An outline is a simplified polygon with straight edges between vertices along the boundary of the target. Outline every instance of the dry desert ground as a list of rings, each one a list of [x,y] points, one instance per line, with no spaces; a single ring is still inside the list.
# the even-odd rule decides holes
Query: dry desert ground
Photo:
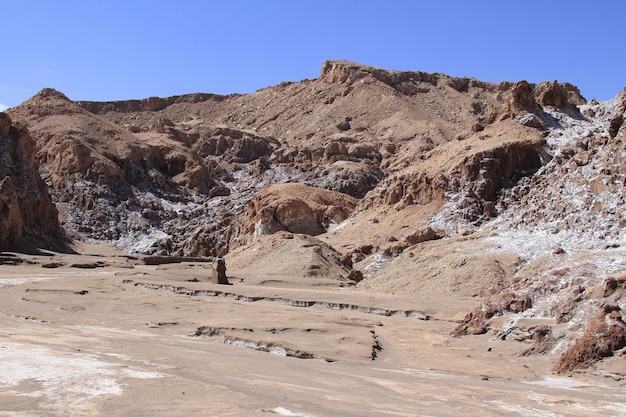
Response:
[[[0,416],[314,416],[617,416],[626,415],[626,392],[622,382],[582,373],[566,376],[551,373],[552,360],[543,356],[519,356],[526,346],[516,342],[496,340],[490,334],[457,338],[449,336],[460,318],[476,304],[476,300],[450,297],[426,298],[373,295],[355,289],[302,280],[249,278],[227,270],[231,286],[210,284],[211,264],[191,261],[147,266],[142,260],[102,246],[82,246],[80,256],[46,252],[31,254],[3,252],[0,270]]]

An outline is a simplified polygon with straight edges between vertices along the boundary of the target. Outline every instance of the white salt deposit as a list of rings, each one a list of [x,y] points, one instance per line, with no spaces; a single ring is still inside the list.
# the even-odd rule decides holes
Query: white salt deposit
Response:
[[[522,381],[522,383],[533,385],[547,386],[549,387],[566,389],[583,388],[588,386],[588,385],[575,379],[571,378],[544,377],[543,379],[532,381]]]
[[[283,407],[278,407],[273,410],[274,413],[284,416],[299,417],[311,417],[310,415],[306,414],[293,412]]]
[[[94,355],[78,353],[55,351],[42,347],[8,342],[1,342],[0,347],[0,387],[6,394],[41,398],[43,409],[63,410],[68,415],[77,415],[90,408],[91,401],[96,397],[111,395],[120,395],[123,391],[122,384],[117,381],[121,378],[134,378],[138,379],[159,378],[164,375],[137,369],[124,368],[118,364],[107,362]],[[31,382],[34,388],[14,390],[10,387],[16,387],[25,382]]]
[[[4,278],[0,278],[0,286],[10,286],[21,285],[32,282],[38,282],[50,280],[55,279],[55,277],[49,276],[38,276],[34,275],[32,276],[24,277]]]
[[[463,191],[448,196],[449,200],[437,214],[430,219],[430,226],[451,235],[470,229],[479,229],[489,235],[476,251],[513,252],[527,263],[545,255],[547,260],[563,252],[562,261],[546,268],[531,280],[523,281],[517,285],[516,291],[532,298],[532,308],[520,314],[513,314],[503,327],[505,332],[514,328],[521,317],[555,317],[557,310],[572,298],[572,282],[583,289],[598,285],[611,274],[626,270],[626,233],[620,225],[625,219],[623,212],[626,194],[625,177],[619,175],[621,162],[612,145],[609,133],[609,124],[621,111],[619,101],[613,100],[580,106],[581,113],[571,110],[543,109],[548,130],[544,152],[553,158],[535,174],[534,179],[522,179],[510,193],[503,193],[503,205],[497,218],[478,227],[463,219],[463,202],[467,196]],[[572,337],[581,332],[591,316],[597,314],[599,306],[592,300],[580,302],[567,322],[566,341],[560,341],[554,351],[562,351]],[[472,187],[462,181],[461,191]],[[580,113],[591,115],[584,118]]]

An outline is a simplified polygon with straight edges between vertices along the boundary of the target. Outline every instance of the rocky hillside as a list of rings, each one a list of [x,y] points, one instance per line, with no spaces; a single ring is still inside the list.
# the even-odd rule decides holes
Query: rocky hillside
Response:
[[[0,249],[12,249],[18,246],[32,245],[59,250],[64,250],[67,246],[59,223],[57,211],[48,193],[48,188],[40,176],[35,158],[35,145],[27,130],[13,124],[11,119],[5,112],[0,114]]]
[[[626,268],[626,238],[624,231],[626,220],[624,213],[626,170],[626,128],[624,121],[626,90],[607,103],[592,102],[579,107],[580,112],[558,112],[551,108],[545,109],[546,145],[554,150],[554,158],[531,178],[527,178],[502,194],[497,208],[503,213],[479,231],[489,234],[481,240],[484,249],[493,252],[512,252],[521,257],[521,267],[513,276],[506,293],[493,295],[474,311],[457,330],[457,334],[484,333],[492,329],[498,337],[533,341],[527,354],[548,353],[561,355],[554,370],[567,371],[587,366],[604,357],[620,356],[626,344],[626,326],[620,313],[626,306],[624,291],[624,272]]]
[[[524,83],[487,84],[473,79],[417,72],[395,72],[344,62],[325,62],[319,78],[267,88],[248,95],[218,96],[204,94],[109,103],[73,102],[61,93],[47,88],[9,113],[28,126],[38,146],[37,158],[68,230],[88,239],[113,243],[128,251],[188,255],[222,255],[248,238],[239,234],[238,222],[245,214],[248,202],[258,190],[266,185],[297,182],[350,195],[363,201],[361,207],[376,205],[403,207],[444,203],[445,194],[464,186],[470,191],[465,216],[476,221],[493,216],[493,204],[501,188],[511,186],[540,167],[543,137],[535,127],[540,122],[534,114],[543,104],[569,108],[584,101],[573,86],[550,83],[534,86]],[[485,177],[482,162],[488,154],[503,162]]]
[[[593,362],[576,341],[601,327],[613,355],[626,345],[620,310],[625,308],[622,273],[626,267],[624,201],[626,92],[607,102],[588,102],[568,83],[490,83],[432,73],[391,71],[342,61],[327,61],[317,79],[283,83],[245,95],[220,96],[205,94],[115,102],[74,102],[55,90],[46,89],[8,113],[29,128],[36,145],[39,168],[69,234],[79,239],[113,244],[127,251],[161,255],[194,256],[223,256],[248,274],[254,274],[256,266],[289,254],[283,273],[303,277],[333,277],[362,291],[485,298],[455,331],[455,335],[489,333],[498,338],[511,338],[529,345],[528,354],[540,353],[562,358],[556,368],[563,372]],[[600,326],[602,313],[608,327]]]

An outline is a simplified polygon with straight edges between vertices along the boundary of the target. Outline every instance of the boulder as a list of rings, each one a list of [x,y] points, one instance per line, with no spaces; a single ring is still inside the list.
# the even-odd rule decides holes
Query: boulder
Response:
[[[229,188],[224,186],[218,186],[214,187],[210,190],[208,198],[211,199],[220,196],[229,196],[231,192]]]
[[[520,81],[513,86],[509,93],[508,105],[510,114],[513,116],[526,112],[531,112],[535,110],[537,106],[533,96],[533,85],[525,81]]]

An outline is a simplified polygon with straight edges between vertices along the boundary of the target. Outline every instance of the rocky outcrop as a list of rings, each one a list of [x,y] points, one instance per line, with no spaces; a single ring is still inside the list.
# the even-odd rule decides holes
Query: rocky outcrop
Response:
[[[490,127],[485,135],[476,141],[467,137],[441,146],[435,150],[424,155],[422,162],[399,171],[383,180],[377,189],[378,193],[367,196],[362,205],[390,205],[400,209],[414,205],[423,206],[436,202],[447,202],[446,211],[439,215],[445,217],[434,226],[438,229],[446,231],[446,235],[459,232],[452,226],[460,220],[476,226],[490,220],[498,215],[497,204],[502,194],[516,185],[520,180],[533,176],[550,158],[546,155],[544,138],[537,130],[522,128],[517,124],[506,120],[499,128]]]
[[[555,372],[567,372],[581,368],[587,368],[603,358],[613,355],[615,351],[626,347],[626,326],[620,313],[621,309],[616,305],[604,305],[594,320],[589,323],[581,337],[561,355],[554,368]]]
[[[277,140],[271,137],[264,137],[253,131],[248,131],[222,126],[209,127],[194,143],[193,147],[202,158],[213,157],[222,157],[226,162],[235,163],[249,163],[260,159],[269,157],[280,144]]]
[[[440,230],[435,230],[428,226],[426,226],[415,231],[405,236],[400,240],[391,242],[380,249],[382,253],[387,256],[396,256],[409,247],[433,240],[441,239],[446,235]]]
[[[226,264],[223,258],[214,259],[212,272],[211,281],[213,284],[228,285],[230,284],[226,275]]]
[[[541,82],[535,86],[534,93],[535,100],[541,107],[551,106],[559,109],[570,108],[575,108],[575,106],[581,105],[586,103],[586,99],[581,94],[579,89],[575,86],[569,83],[559,83],[555,80],[550,82]]]
[[[329,224],[338,224],[345,220],[352,212],[356,205],[356,200],[348,195],[295,183],[288,183],[269,186],[262,190],[249,201],[248,209],[243,228],[245,234],[257,237],[266,234],[271,234],[281,231],[311,235],[318,235],[326,231]]]
[[[370,191],[374,189],[385,175],[377,164],[365,161],[339,160],[323,167],[320,167],[305,174],[304,182],[310,185],[346,194],[358,199],[362,198]]]
[[[96,114],[105,114],[109,112],[119,112],[156,111],[162,110],[174,104],[195,103],[210,101],[220,102],[229,96],[197,93],[165,98],[151,97],[141,100],[130,100],[107,102],[78,101],[76,104],[90,112]]]
[[[4,177],[0,182],[0,248],[5,248],[10,247],[16,243],[22,236],[22,232],[23,225],[19,201],[16,189],[12,181],[9,177]]]
[[[40,177],[35,158],[35,146],[27,130],[14,125],[10,117],[5,113],[0,113],[0,248],[11,248],[23,238],[41,247],[50,249],[63,250],[67,248],[64,236],[59,224],[57,211],[48,193],[47,186]]]
[[[409,72],[397,71],[391,71],[379,68],[346,61],[341,61],[337,60],[324,62],[319,79],[329,83],[348,84],[352,84],[367,77],[371,77],[392,87],[402,93],[408,95],[412,95],[422,92],[428,92],[428,87],[424,86],[420,87],[420,83],[425,83],[432,87],[436,86],[439,79],[442,75],[438,74],[414,71]],[[465,84],[469,83],[469,78],[462,81],[458,84]]]
[[[624,302],[626,257],[623,248],[626,237],[623,232],[624,221],[621,208],[624,204],[625,143],[621,125],[625,110],[623,94],[605,103],[592,102],[579,108],[560,111],[550,107],[543,108],[546,129],[544,150],[550,158],[532,177],[523,178],[513,187],[502,191],[496,205],[499,217],[482,230],[494,237],[492,241],[503,251],[515,251],[525,258],[525,263],[515,272],[508,289],[515,298],[532,299],[532,305],[523,311],[508,311],[497,321],[488,300],[468,315],[463,323],[455,330],[456,334],[468,334],[486,332],[491,328],[497,337],[524,340],[533,339],[533,347],[526,352],[560,356],[554,368],[556,372],[568,372],[589,367],[624,348],[624,325],[620,309]]]
[[[452,335],[455,336],[485,334],[488,330],[488,323],[493,317],[509,313],[520,313],[526,310],[532,306],[532,302],[529,297],[511,293],[502,293],[488,298],[472,311],[466,315],[461,324],[453,330]]]
[[[516,117],[526,112],[533,113],[540,113],[542,107],[550,106],[559,109],[564,109],[568,108],[575,109],[575,106],[581,105],[586,103],[585,99],[580,93],[579,89],[571,84],[567,83],[559,83],[556,81],[546,82],[542,82],[538,84],[531,84],[526,81],[520,81],[511,87],[508,97],[508,116]]]

